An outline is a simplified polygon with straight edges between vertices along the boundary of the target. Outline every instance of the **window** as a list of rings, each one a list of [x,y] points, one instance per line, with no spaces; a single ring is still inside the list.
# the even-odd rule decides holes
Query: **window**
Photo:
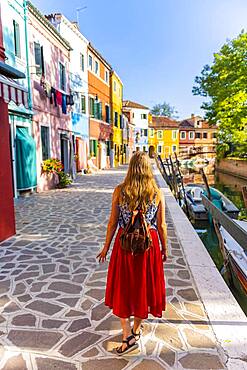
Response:
[[[81,95],[81,113],[84,113],[85,115],[86,111],[86,97],[83,95]]]
[[[49,135],[49,127],[43,126],[41,126],[41,141],[42,155],[42,159],[43,161],[48,159],[50,156],[50,152]]]
[[[172,145],[172,152],[176,152],[177,150],[177,146],[176,145]]]
[[[154,129],[150,129],[150,137],[153,138],[154,136]]]
[[[147,147],[143,146],[143,152],[146,152],[146,148]]]
[[[14,36],[14,41],[15,55],[20,58],[21,57],[20,42],[20,31],[19,24],[14,20],[13,19]]]
[[[88,65],[91,71],[93,68],[93,62],[92,57],[93,56],[89,55],[88,60]]]
[[[84,61],[84,55],[82,54],[80,54],[80,67],[81,71],[85,72],[84,71],[85,64]]]
[[[215,132],[213,133],[212,134],[212,138],[215,138],[213,139],[217,138],[217,133]]]
[[[102,103],[98,101],[94,100],[94,117],[99,120],[102,120]]]
[[[163,131],[162,130],[158,130],[157,133],[157,137],[158,139],[162,139],[163,137]]]
[[[59,63],[59,86],[61,90],[65,91],[66,87],[66,82],[65,67],[60,61]]]
[[[98,76],[99,70],[99,65],[98,61],[95,61],[95,71],[94,69],[95,74],[97,74]]]
[[[90,96],[89,102],[89,106],[90,116],[93,117],[94,117],[95,113],[94,104],[94,99],[91,97]]]
[[[186,132],[185,131],[181,131],[180,134],[180,139],[183,139],[181,140],[186,139]]]
[[[106,69],[105,71],[105,82],[108,83],[109,83],[109,73]]]
[[[146,136],[147,138],[148,134],[148,129],[144,129],[143,132],[143,136]]]
[[[116,112],[114,112],[114,124],[117,128],[118,126],[118,113]]]
[[[134,113],[132,113],[132,118],[134,118]]]
[[[35,61],[36,71],[36,75],[44,75],[44,63],[43,50],[43,46],[42,46],[38,43],[34,42],[34,51]]]
[[[109,105],[105,105],[106,118],[106,122],[109,123],[110,123],[110,109]]]
[[[95,156],[97,156],[98,147],[97,142],[97,140],[90,140],[89,144],[90,154],[90,155],[94,157]]]
[[[201,137],[201,133],[197,132],[195,134],[195,138],[198,139],[202,138]]]
[[[106,140],[106,155],[109,156],[110,156],[111,144],[112,143],[108,140],[107,142]]]
[[[192,140],[194,139],[194,133],[195,132],[191,131],[189,133],[189,139]]]
[[[174,130],[172,132],[172,139],[175,140],[177,139],[177,132],[178,131]]]
[[[114,92],[116,92],[116,82],[115,80],[113,86],[114,84]]]
[[[147,119],[147,114],[141,114],[141,119]]]
[[[207,132],[203,132],[203,139],[207,139]]]
[[[162,154],[162,145],[158,144],[160,145],[157,145],[157,152],[158,154]]]
[[[123,129],[124,127],[123,119],[122,115],[119,115],[120,127],[120,129]]]

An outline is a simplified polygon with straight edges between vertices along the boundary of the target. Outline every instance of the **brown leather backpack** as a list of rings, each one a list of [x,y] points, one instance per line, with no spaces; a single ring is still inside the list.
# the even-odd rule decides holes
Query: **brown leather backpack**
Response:
[[[132,211],[132,215],[128,223],[124,229],[120,237],[120,241],[121,247],[125,252],[130,252],[134,255],[142,254],[150,248],[152,244],[152,241],[150,233],[150,227],[147,223],[144,216],[143,212],[140,210]]]

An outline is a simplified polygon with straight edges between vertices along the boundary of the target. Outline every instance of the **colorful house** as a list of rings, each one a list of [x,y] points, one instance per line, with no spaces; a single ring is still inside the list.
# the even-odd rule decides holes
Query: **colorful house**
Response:
[[[48,187],[47,178],[42,172],[42,162],[49,158],[57,158],[62,161],[64,168],[64,172],[68,173],[72,175],[74,170],[74,156],[72,134],[73,136],[70,114],[71,108],[73,105],[73,97],[70,93],[69,78],[69,61],[71,46],[59,33],[53,25],[28,1],[28,25],[31,85],[33,102],[33,132],[37,147],[37,163],[38,191],[46,190]]]
[[[174,153],[178,153],[179,147],[179,123],[176,121],[170,118],[162,116],[152,116],[152,123],[150,123],[149,132],[149,152],[154,151],[163,159]]]
[[[20,192],[33,190],[37,187],[36,164],[36,147],[35,142],[32,136],[32,104],[30,90],[29,67],[29,59],[27,47],[28,45],[26,15],[27,10],[26,6],[26,2],[18,2],[14,0],[1,2],[3,37],[3,41],[6,59],[8,65],[22,72],[24,78],[19,79],[18,83],[25,93],[24,96],[20,89],[18,94],[15,94],[15,87],[10,89],[8,109],[9,114],[11,150],[13,179],[13,186],[14,196],[17,197]],[[23,99],[23,95],[25,98],[24,104],[20,104]],[[29,96],[27,93],[29,89]]]
[[[182,121],[181,121],[179,125],[179,155],[183,157],[184,155],[185,157],[189,154],[193,153],[195,144],[195,130],[194,123],[190,120],[186,119]]]
[[[130,160],[134,151],[135,143],[135,126],[133,122],[133,118],[131,116],[131,112],[129,111],[125,111],[127,112],[123,112],[124,126],[124,128],[127,124],[127,142],[126,157],[126,161],[128,164]],[[124,135],[124,129],[123,131],[123,137]]]
[[[193,149],[194,153],[200,154],[200,157],[210,159],[215,158],[216,152],[217,139],[218,125],[212,125],[201,117],[199,116],[195,116],[193,113],[190,118],[186,120],[190,122],[194,127],[195,136],[194,143],[194,147]]]
[[[8,105],[11,101],[21,107],[24,107],[28,100],[26,88],[15,82],[15,79],[23,80],[26,76],[22,72],[5,63],[6,56],[5,55],[5,50],[3,42],[3,34],[1,13],[2,3],[0,5],[0,158],[1,162],[0,173],[0,200],[1,198],[0,207],[0,242],[15,234],[15,223],[14,204],[13,197],[14,193],[13,184],[13,172],[11,151],[10,138],[10,127]]]
[[[93,46],[90,42],[88,45],[88,82],[89,104],[89,125],[90,147],[90,154],[98,168],[106,168],[110,166],[110,151],[112,146],[111,142],[113,138],[112,128],[110,123],[111,119],[110,108],[110,73],[112,69],[109,64]]]
[[[148,152],[148,126],[149,108],[138,103],[128,100],[124,101],[123,102],[123,111],[124,113],[128,113],[130,118],[130,122],[134,125],[134,151],[141,151]]]
[[[118,166],[118,165],[123,163],[124,154],[126,154],[126,141],[124,145],[123,141],[122,128],[123,130],[122,113],[122,107],[123,89],[123,85],[121,80],[114,70],[111,73],[110,81],[111,101],[111,119],[113,131],[113,139],[114,161],[114,166]]]
[[[87,168],[87,158],[89,154],[89,119],[88,96],[88,74],[87,53],[88,41],[79,31],[77,23],[71,22],[62,14],[54,14],[46,16],[61,35],[63,37],[68,41],[71,46],[70,57],[69,70],[70,90],[73,95],[74,104],[71,108],[70,114],[72,123],[73,141],[75,151],[77,172]]]

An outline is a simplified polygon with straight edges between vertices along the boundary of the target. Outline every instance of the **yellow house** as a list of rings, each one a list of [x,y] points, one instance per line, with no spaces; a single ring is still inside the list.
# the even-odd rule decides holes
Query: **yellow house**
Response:
[[[122,110],[123,88],[123,84],[121,80],[114,70],[113,72],[112,70],[110,83],[111,89],[111,119],[113,130],[113,138],[114,160],[114,166],[118,166],[120,162],[123,163],[124,151],[123,143],[122,128],[122,120],[123,122],[122,114]]]
[[[161,156],[162,160],[175,152],[178,153],[179,151],[179,123],[171,118],[160,116],[152,116],[152,122],[149,126],[149,153],[152,153],[154,151]]]

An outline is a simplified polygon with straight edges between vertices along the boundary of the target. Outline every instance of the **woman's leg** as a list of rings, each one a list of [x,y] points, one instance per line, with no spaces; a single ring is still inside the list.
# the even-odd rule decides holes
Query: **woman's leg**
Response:
[[[128,318],[120,318],[120,321],[123,333],[123,340],[127,340],[125,339],[130,335],[131,335],[130,319]]]
[[[133,332],[138,335],[140,334],[140,330],[142,321],[143,320],[137,317],[134,317],[134,319]]]

